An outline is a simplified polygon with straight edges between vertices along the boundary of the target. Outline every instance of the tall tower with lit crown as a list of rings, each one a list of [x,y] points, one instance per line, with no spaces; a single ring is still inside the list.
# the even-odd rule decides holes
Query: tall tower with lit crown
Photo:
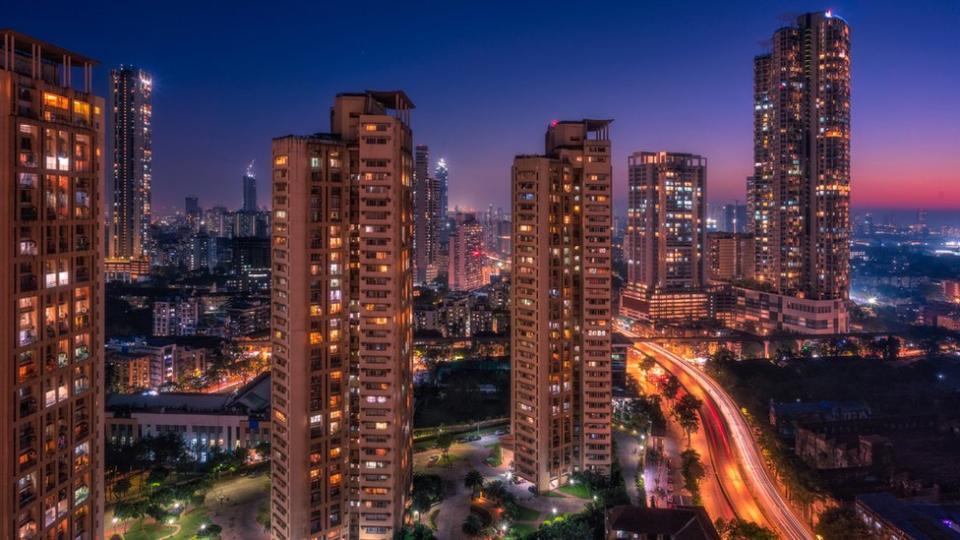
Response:
[[[149,229],[151,218],[152,166],[152,78],[147,72],[132,66],[122,66],[111,71],[113,128],[113,199],[111,221],[110,257],[114,259],[133,260],[150,258]]]
[[[781,28],[773,34],[771,51],[754,59],[754,174],[748,183],[749,228],[755,236],[757,278],[782,294],[817,300],[847,299],[849,287],[850,192],[850,28],[844,20],[828,11],[800,15],[794,25]]]

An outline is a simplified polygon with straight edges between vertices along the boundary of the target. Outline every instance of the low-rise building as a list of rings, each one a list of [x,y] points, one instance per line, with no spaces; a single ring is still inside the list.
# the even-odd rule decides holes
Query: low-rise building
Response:
[[[735,286],[723,285],[712,288],[715,314],[727,327],[760,335],[765,335],[777,332],[790,332],[803,335],[828,335],[843,334],[849,332],[849,317],[845,299],[816,300],[783,295],[768,291]]]
[[[717,540],[721,538],[703,507],[651,508],[623,505],[612,508],[605,513],[605,539],[610,540]]]
[[[200,314],[199,301],[197,297],[179,297],[153,302],[153,336],[175,336],[194,335],[197,330]]]
[[[189,451],[203,462],[214,447],[229,450],[240,448],[254,448],[260,443],[270,441],[269,405],[270,401],[270,376],[266,373],[259,376],[235,393],[210,394],[196,393],[152,393],[112,394],[107,397],[105,427],[107,440],[113,444],[130,445],[143,438],[175,433],[180,435]]]
[[[872,538],[882,540],[960,540],[960,505],[944,505],[902,501],[887,493],[857,495],[855,503],[856,514],[872,532]]]
[[[267,297],[234,297],[223,307],[226,318],[225,323],[228,338],[236,338],[269,330],[270,324],[270,304]]]
[[[178,343],[170,339],[144,338],[123,342],[115,341],[107,344],[106,362],[110,368],[107,386],[115,391],[124,393],[142,390],[157,390],[168,384],[179,384],[204,372],[207,367],[208,358],[207,349]]]
[[[867,404],[857,401],[775,402],[771,400],[769,407],[769,422],[781,436],[793,438],[794,426],[799,423],[814,423],[856,420],[869,418],[872,413],[871,408]]]

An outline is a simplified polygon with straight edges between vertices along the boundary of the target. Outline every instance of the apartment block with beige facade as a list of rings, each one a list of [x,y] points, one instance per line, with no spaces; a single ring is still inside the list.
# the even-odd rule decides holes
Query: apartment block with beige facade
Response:
[[[272,535],[274,539],[335,538],[389,539],[402,526],[412,480],[412,239],[413,227],[411,102],[403,92],[368,92],[338,95],[332,108],[330,133],[280,137],[273,140],[273,279],[272,364],[273,440]]]
[[[0,258],[2,265],[0,347],[7,367],[0,372],[0,387],[5,395],[0,424],[3,433],[0,464],[0,538],[63,538],[91,540],[103,537],[103,300],[102,242],[104,237],[102,212],[104,124],[103,99],[92,94],[94,60],[11,30],[0,30],[0,177],[4,186],[0,199],[0,210],[5,220],[0,230]]]
[[[556,121],[547,129],[545,154],[516,156],[512,169],[512,224],[513,230],[511,308],[511,418],[515,473],[544,492],[569,482],[572,474],[585,469],[608,474],[612,458],[611,431],[611,175],[609,120]]]

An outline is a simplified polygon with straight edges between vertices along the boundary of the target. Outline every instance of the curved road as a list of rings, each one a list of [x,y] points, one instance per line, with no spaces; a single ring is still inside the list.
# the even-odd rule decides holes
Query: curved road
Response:
[[[637,341],[637,347],[652,354],[663,367],[678,377],[686,389],[704,402],[701,412],[705,433],[710,443],[715,468],[728,498],[735,507],[738,516],[774,528],[782,538],[793,540],[809,540],[815,537],[803,520],[796,516],[789,504],[781,495],[765,467],[749,427],[732,398],[715,382],[679,356],[654,343]]]

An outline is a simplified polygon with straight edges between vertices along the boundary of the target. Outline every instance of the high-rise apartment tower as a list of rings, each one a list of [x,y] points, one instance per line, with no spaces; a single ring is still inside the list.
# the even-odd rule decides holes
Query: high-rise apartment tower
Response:
[[[254,163],[252,161],[247,167],[243,175],[242,182],[242,210],[245,212],[255,212],[258,210],[257,197],[256,176],[253,167]]]
[[[703,288],[706,282],[705,236],[706,232],[706,158],[694,154],[662,152],[637,152],[628,157],[628,221],[625,239],[628,273],[628,287],[622,295],[620,313],[635,319],[660,322],[705,318],[708,314],[708,300]]]
[[[801,15],[792,26],[781,28],[773,34],[771,52],[756,57],[754,63],[754,174],[748,182],[749,229],[755,236],[757,279],[767,284],[780,294],[818,300],[847,299],[849,286],[850,181],[850,29],[844,20],[827,11]]]
[[[113,130],[113,202],[111,210],[110,243],[110,257],[119,260],[136,260],[148,258],[150,254],[149,229],[151,217],[152,165],[152,77],[142,70],[131,66],[122,66],[111,71]]]
[[[568,482],[572,473],[586,469],[608,474],[611,462],[611,175],[609,119],[553,122],[547,130],[544,155],[517,155],[512,166],[512,224],[513,230],[511,308],[511,419],[516,474],[546,491]]]
[[[414,280],[415,284],[423,284],[428,282],[430,273],[435,275],[436,271],[430,272],[431,267],[436,265],[439,248],[440,214],[440,182],[429,174],[429,148],[425,145],[417,145],[415,152],[414,181]]]
[[[0,30],[0,174],[4,187],[0,194],[0,210],[5,217],[0,230],[0,262],[4,278],[0,287],[0,351],[4,358],[0,381],[5,403],[0,409],[0,538],[46,538],[103,539],[103,421],[104,399],[103,362],[103,192],[104,100],[92,94],[94,60],[11,30]]]
[[[449,236],[448,249],[448,279],[449,289],[453,291],[469,291],[483,286],[484,241],[483,234],[483,226],[476,219],[475,214],[458,214],[455,227]]]
[[[412,319],[413,147],[409,119],[413,104],[402,91],[338,94],[331,113],[331,133],[273,139],[273,294],[272,369],[273,377],[272,536],[277,540],[322,539],[391,539],[402,525],[412,479]]]
[[[439,215],[440,225],[439,240],[441,244],[446,245],[451,228],[449,221],[448,195],[449,183],[449,175],[448,166],[445,158],[441,157],[437,163],[434,176],[438,183],[439,191]]]

